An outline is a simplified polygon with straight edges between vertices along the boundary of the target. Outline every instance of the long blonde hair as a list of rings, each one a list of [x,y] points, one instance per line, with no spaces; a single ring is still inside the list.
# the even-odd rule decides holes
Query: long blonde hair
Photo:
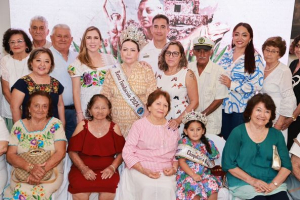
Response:
[[[102,37],[100,31],[97,27],[93,26],[91,26],[87,28],[84,33],[81,41],[80,50],[78,57],[78,58],[81,63],[86,65],[92,69],[96,68],[93,64],[90,57],[87,52],[86,43],[86,36],[89,31],[93,31],[93,30],[97,31],[100,37],[101,42],[102,41]]]

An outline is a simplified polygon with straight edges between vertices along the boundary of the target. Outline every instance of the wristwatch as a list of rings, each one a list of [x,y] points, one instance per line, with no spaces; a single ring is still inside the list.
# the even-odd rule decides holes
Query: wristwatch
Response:
[[[297,120],[297,116],[296,118],[293,114],[292,117],[291,117],[293,121],[296,121]]]
[[[276,186],[274,187],[278,187],[278,183],[276,182],[271,182]]]

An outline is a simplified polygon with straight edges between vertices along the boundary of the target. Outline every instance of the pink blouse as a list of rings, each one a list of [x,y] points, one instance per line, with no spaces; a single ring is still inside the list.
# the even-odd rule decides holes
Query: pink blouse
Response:
[[[168,129],[167,123],[164,125],[154,125],[145,117],[140,119],[133,123],[133,124],[126,139],[125,145],[123,149],[122,155],[127,167],[130,169],[132,166],[139,162],[143,167],[151,170],[155,172],[162,171],[163,169],[172,167],[172,164],[175,160],[174,156],[177,148],[178,142],[180,138],[177,130]]]

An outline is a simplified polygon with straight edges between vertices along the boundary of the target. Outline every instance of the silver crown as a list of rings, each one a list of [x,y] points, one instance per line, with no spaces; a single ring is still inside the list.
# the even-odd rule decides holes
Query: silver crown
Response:
[[[205,126],[206,126],[208,119],[207,121],[206,115],[201,113],[202,112],[195,112],[194,110],[190,112],[185,115],[182,120],[182,123],[185,124],[190,121],[195,120],[202,122]]]
[[[126,29],[121,32],[120,39],[121,45],[125,40],[130,39],[134,41],[138,44],[140,49],[147,43],[144,35],[142,31],[136,26],[132,24],[130,24]]]

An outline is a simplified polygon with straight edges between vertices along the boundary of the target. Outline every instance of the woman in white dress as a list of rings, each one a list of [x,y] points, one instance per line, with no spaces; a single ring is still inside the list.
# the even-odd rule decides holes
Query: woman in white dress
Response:
[[[1,115],[4,119],[6,123],[9,132],[13,126],[12,115],[10,108],[11,100],[11,88],[18,79],[26,75],[30,72],[27,66],[27,61],[29,57],[29,53],[31,52],[32,48],[32,44],[30,39],[26,33],[22,30],[18,29],[8,29],[3,36],[3,46],[8,55],[4,56],[1,60],[0,66],[1,74],[2,79],[1,80],[3,95],[3,97],[0,102],[1,108]]]
[[[72,78],[73,94],[74,103],[77,115],[77,121],[78,123],[84,119],[86,115],[86,110],[87,104],[93,95],[99,94],[101,90],[103,85],[106,72],[116,61],[111,54],[106,54],[98,52],[102,46],[102,37],[100,32],[98,28],[92,26],[87,28],[83,35],[79,54],[77,58],[68,68],[69,73]]]
[[[176,129],[181,124],[182,118],[186,112],[189,112],[198,107],[198,96],[197,81],[193,72],[187,68],[187,62],[182,44],[178,41],[173,41],[166,44],[161,53],[159,57],[159,69],[165,72],[161,75],[157,76],[157,85],[159,89],[166,91],[170,94],[171,100],[171,109],[169,113],[166,118],[169,122],[169,127],[172,129]],[[181,126],[179,130],[179,134],[183,134],[183,126]]]
[[[281,130],[284,136],[287,142],[287,130],[283,130],[283,126],[285,119],[293,116],[293,112],[296,107],[296,99],[295,95],[293,91],[292,80],[292,74],[289,68],[278,60],[285,54],[286,50],[286,42],[282,38],[278,36],[269,38],[265,41],[262,47],[264,58],[266,62],[266,66],[264,72],[264,81],[263,85],[262,92],[269,94],[272,98],[275,103],[276,107],[276,116],[274,124],[274,128]]]
[[[5,157],[6,152],[7,150],[9,138],[9,133],[6,127],[5,121],[4,121],[2,117],[0,117],[0,172],[1,176],[0,181],[0,200],[2,200],[2,192],[6,184],[8,175],[7,172],[7,163]]]

